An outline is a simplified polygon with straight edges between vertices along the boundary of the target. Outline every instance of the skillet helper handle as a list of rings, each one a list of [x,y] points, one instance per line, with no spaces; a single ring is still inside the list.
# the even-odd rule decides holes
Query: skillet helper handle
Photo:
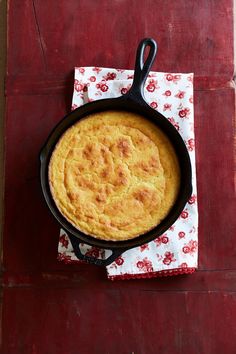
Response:
[[[76,257],[81,260],[84,261],[88,262],[88,263],[100,266],[106,266],[110,264],[124,252],[127,251],[122,249],[112,250],[112,253],[108,258],[104,259],[98,259],[95,257],[85,255],[81,253],[80,246],[81,242],[78,239],[78,238],[70,234],[68,235],[72,244]]]
[[[137,49],[135,67],[133,83],[130,89],[126,95],[132,97],[133,99],[144,100],[144,85],[151,68],[156,56],[157,50],[157,44],[155,40],[151,38],[145,38],[140,42],[138,47]],[[144,53],[146,48],[148,48],[149,46],[149,51],[146,59],[144,63]]]

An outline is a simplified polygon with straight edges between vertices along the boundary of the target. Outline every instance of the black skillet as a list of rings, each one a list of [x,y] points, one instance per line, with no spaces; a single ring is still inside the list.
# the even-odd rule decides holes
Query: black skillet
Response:
[[[152,38],[142,39],[137,50],[134,77],[133,83],[131,89],[123,96],[116,98],[98,100],[87,104],[73,111],[63,118],[51,133],[41,151],[40,155],[41,167],[40,171],[41,185],[44,197],[50,210],[61,226],[68,234],[72,243],[76,256],[80,259],[98,265],[107,265],[111,263],[126,250],[136,247],[151,241],[165,232],[176,220],[182,211],[192,192],[192,179],[190,158],[184,142],[180,135],[171,123],[161,114],[149,106],[145,101],[143,92],[145,82],[156,55],[157,49],[157,44]],[[63,133],[72,125],[84,117],[90,114],[108,110],[124,110],[138,113],[158,126],[168,137],[172,143],[179,160],[181,175],[181,181],[180,190],[176,201],[170,212],[162,222],[154,228],[146,233],[130,240],[120,241],[104,241],[85,234],[74,227],[65,219],[56,206],[50,192],[48,177],[48,167],[51,155],[58,141]],[[80,242],[104,249],[108,249],[113,252],[107,259],[103,260],[83,255],[80,249]],[[144,50],[149,47],[149,52],[144,63]]]

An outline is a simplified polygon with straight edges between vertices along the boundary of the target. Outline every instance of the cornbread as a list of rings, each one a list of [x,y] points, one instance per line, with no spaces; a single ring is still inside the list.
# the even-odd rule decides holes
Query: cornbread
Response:
[[[167,216],[177,197],[180,183],[180,169],[175,152],[169,140],[160,129],[140,115],[134,113],[122,111],[105,111],[90,115],[80,120],[64,133],[57,144],[52,154],[49,165],[49,182],[52,195],[56,205],[62,214],[74,227],[87,234],[99,239],[117,241],[130,239],[142,234],[155,227]]]

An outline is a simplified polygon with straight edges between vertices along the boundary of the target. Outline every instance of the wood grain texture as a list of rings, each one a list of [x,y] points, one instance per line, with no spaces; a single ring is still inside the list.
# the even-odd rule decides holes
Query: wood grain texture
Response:
[[[6,83],[7,102],[5,128],[6,149],[5,174],[5,218],[3,248],[3,277],[2,350],[4,354],[44,354],[105,353],[116,354],[197,353],[202,354],[235,353],[236,347],[234,340],[236,329],[234,322],[236,311],[236,259],[235,236],[236,232],[234,171],[235,97],[233,78],[233,0],[190,1],[132,0],[109,1],[79,0],[44,1],[34,0],[10,0],[9,4],[8,23],[8,57]],[[91,65],[126,68],[133,68],[136,45],[140,39],[147,36],[155,37],[159,44],[159,53],[153,70],[172,72],[195,72],[195,116],[196,150],[199,209],[199,271],[193,275],[168,278],[110,282],[106,277],[105,269],[87,265],[66,265],[57,261],[58,225],[47,209],[41,193],[38,176],[39,168],[39,151],[52,128],[70,109],[74,66]]]
[[[97,2],[93,0],[65,0],[48,2],[36,0],[16,0],[10,1],[9,16],[9,35],[14,41],[9,41],[8,73],[12,75],[25,74],[30,75],[41,74],[66,76],[76,66],[91,65],[110,67],[133,68],[134,56],[139,39],[148,36],[155,38],[159,43],[158,58],[153,68],[158,71],[183,72],[194,72],[196,76],[218,77],[225,77],[228,81],[233,75],[233,2],[229,0],[221,1],[215,0],[183,1],[165,0],[164,5],[162,0],[120,0],[111,1],[101,0]],[[17,19],[13,14],[17,13]]]
[[[232,325],[232,317],[236,315],[236,293],[204,292],[175,292],[173,297],[173,292],[147,292],[141,289],[129,292],[124,289],[111,291],[108,286],[107,291],[103,292],[99,289],[93,289],[93,293],[80,289],[57,289],[55,297],[55,289],[22,288],[18,289],[5,289],[4,300],[5,329],[3,333],[5,340],[3,344],[3,352],[9,354],[53,353],[74,354],[81,353],[85,354],[116,353],[122,354],[137,353],[161,353],[166,354],[173,353],[177,354],[190,353],[198,354],[207,353],[212,354],[224,352],[234,354],[236,346],[232,341],[236,334],[236,327]],[[222,314],[224,314],[224,325],[222,328]]]

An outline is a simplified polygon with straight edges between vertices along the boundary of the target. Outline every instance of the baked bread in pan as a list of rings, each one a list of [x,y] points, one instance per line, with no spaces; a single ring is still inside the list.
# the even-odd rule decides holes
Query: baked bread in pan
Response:
[[[66,131],[59,140],[52,154],[49,165],[49,183],[51,192],[56,205],[62,214],[72,225],[85,234],[104,240],[120,241],[134,238],[154,228],[165,218],[174,204],[178,194],[180,185],[180,170],[177,157],[170,141],[158,127],[138,114],[124,111],[105,111],[98,113],[92,114],[80,120]]]

